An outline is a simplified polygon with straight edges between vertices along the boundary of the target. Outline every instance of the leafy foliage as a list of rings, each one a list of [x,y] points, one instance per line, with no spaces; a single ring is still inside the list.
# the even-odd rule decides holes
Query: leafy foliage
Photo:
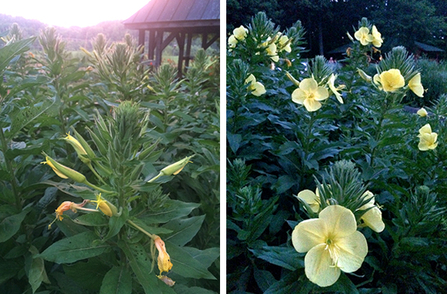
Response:
[[[227,188],[228,218],[227,223],[228,293],[271,293],[432,293],[441,292],[446,285],[445,250],[446,223],[444,213],[446,208],[445,189],[445,168],[446,150],[444,145],[446,100],[444,95],[438,95],[435,102],[428,104],[421,97],[413,96],[407,82],[419,73],[419,65],[404,47],[396,47],[378,59],[376,48],[362,45],[353,38],[348,53],[341,66],[327,61],[321,56],[306,60],[302,59],[303,45],[303,30],[299,22],[291,29],[280,32],[290,38],[289,31],[297,32],[291,43],[291,52],[278,52],[279,60],[274,62],[262,49],[263,41],[274,40],[279,29],[262,13],[258,13],[246,27],[248,33],[227,50]],[[313,216],[308,207],[293,196],[306,189],[314,191],[318,188],[323,207],[335,201],[353,209],[358,220],[362,216],[359,210],[369,199],[357,198],[369,189],[375,196],[375,201],[380,204],[385,230],[379,234],[359,224],[361,233],[367,238],[369,250],[361,268],[353,274],[342,274],[338,281],[330,287],[321,288],[308,281],[304,271],[304,255],[293,248],[291,240],[292,229],[301,221]],[[302,106],[293,102],[291,96],[304,79],[313,77],[319,86],[326,87],[332,74],[336,75],[335,88],[317,111],[309,112]],[[380,74],[394,68],[399,69],[406,84],[394,92],[385,92],[377,80]],[[418,130],[427,123],[438,135],[439,143],[435,150],[423,151],[418,149]],[[251,73],[265,88],[265,94],[256,95],[245,81]],[[405,104],[412,101],[426,108],[429,114],[424,117],[417,115],[415,109]],[[356,173],[344,173],[337,169],[341,165],[351,166]],[[343,104],[336,99],[334,91],[341,93]],[[359,27],[369,23],[366,19],[359,22]]]
[[[42,51],[26,52],[36,39],[21,39],[20,30],[3,38],[8,42],[0,50],[0,100],[2,104],[0,116],[1,159],[0,164],[0,269],[0,292],[9,293],[185,293],[216,293],[219,287],[219,212],[219,148],[218,79],[214,66],[218,64],[218,59],[201,50],[184,79],[174,80],[161,72],[174,72],[173,68],[166,66],[155,72],[148,72],[140,63],[141,51],[128,36],[125,43],[109,44],[98,35],[96,46],[81,59],[67,51],[66,43],[54,28],[43,30],[38,39]],[[154,242],[161,238],[173,265],[171,271],[160,272],[157,259],[162,249],[157,249]],[[64,179],[55,174],[43,152],[71,173],[75,171],[83,176]],[[166,167],[192,154],[194,159],[178,174],[160,172]],[[165,97],[156,97],[163,87],[173,90]],[[58,216],[50,229],[55,209]]]

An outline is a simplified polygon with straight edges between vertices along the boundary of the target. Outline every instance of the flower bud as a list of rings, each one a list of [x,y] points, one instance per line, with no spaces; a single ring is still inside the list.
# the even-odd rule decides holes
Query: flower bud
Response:
[[[72,145],[76,152],[79,158],[82,162],[86,164],[90,164],[91,160],[88,158],[86,150],[83,147],[78,140],[77,140],[72,136],[68,133],[67,132],[67,137],[63,138],[63,139],[71,145]]]
[[[357,70],[359,74],[362,79],[368,82],[371,82],[372,80],[371,76],[367,75],[364,71],[358,68]]]
[[[173,175],[177,175],[186,165],[189,161],[194,155],[193,156],[185,157],[185,158],[170,165],[162,169],[160,172],[162,175],[166,175],[168,176]]]
[[[422,108],[418,110],[417,113],[420,117],[424,117],[428,115],[427,111],[423,108]]]
[[[86,181],[86,177],[82,174],[74,170],[59,163],[44,153],[46,157],[46,161],[41,163],[46,164],[47,164],[53,169],[56,174],[62,178],[69,178],[77,182],[81,183],[85,183]]]

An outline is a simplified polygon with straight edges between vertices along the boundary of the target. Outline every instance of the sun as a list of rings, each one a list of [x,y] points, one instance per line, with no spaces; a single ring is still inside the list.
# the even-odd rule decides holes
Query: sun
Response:
[[[134,0],[120,1],[98,0],[81,0],[71,1],[49,0],[42,0],[38,1],[32,0],[23,0],[21,1],[7,1],[2,4],[2,8],[0,13],[8,15],[25,17],[23,18],[38,20],[48,25],[66,27],[70,27],[74,26],[83,27],[92,26],[104,21],[117,20],[125,20],[131,16],[151,0]]]

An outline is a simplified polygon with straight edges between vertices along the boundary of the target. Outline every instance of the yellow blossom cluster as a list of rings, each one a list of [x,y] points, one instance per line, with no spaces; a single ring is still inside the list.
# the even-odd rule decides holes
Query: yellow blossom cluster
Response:
[[[382,217],[381,211],[375,203],[375,199],[373,193],[367,191],[360,197],[363,202],[367,201],[367,203],[357,209],[356,213],[365,211],[358,222],[353,212],[349,209],[343,206],[336,204],[327,206],[321,210],[321,200],[318,189],[314,192],[310,190],[303,190],[298,194],[298,198],[309,206],[313,213],[318,213],[318,218],[313,218],[300,222],[294,229],[292,235],[292,242],[294,247],[298,252],[303,253],[307,252],[304,260],[305,266],[305,274],[310,281],[321,287],[326,287],[334,284],[338,279],[342,271],[349,273],[357,271],[361,266],[368,252],[368,247],[366,239],[362,233],[357,230],[357,228],[367,226],[379,233],[383,231],[385,227]]]
[[[373,25],[371,29],[365,26],[361,27],[355,32],[354,36],[363,46],[367,46],[370,44],[378,48],[382,46],[383,40],[381,34],[377,29],[375,25]]]

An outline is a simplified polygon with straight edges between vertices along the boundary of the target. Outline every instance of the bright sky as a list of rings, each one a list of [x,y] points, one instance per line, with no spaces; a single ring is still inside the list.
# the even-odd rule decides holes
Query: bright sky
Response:
[[[49,25],[66,27],[75,26],[83,27],[95,25],[103,21],[116,20],[124,20],[130,17],[141,8],[147,4],[150,0],[124,0],[119,1],[107,0],[74,0],[70,1],[62,0],[30,0],[8,1],[2,0],[0,13],[15,16],[20,16],[25,18],[38,20]]]

